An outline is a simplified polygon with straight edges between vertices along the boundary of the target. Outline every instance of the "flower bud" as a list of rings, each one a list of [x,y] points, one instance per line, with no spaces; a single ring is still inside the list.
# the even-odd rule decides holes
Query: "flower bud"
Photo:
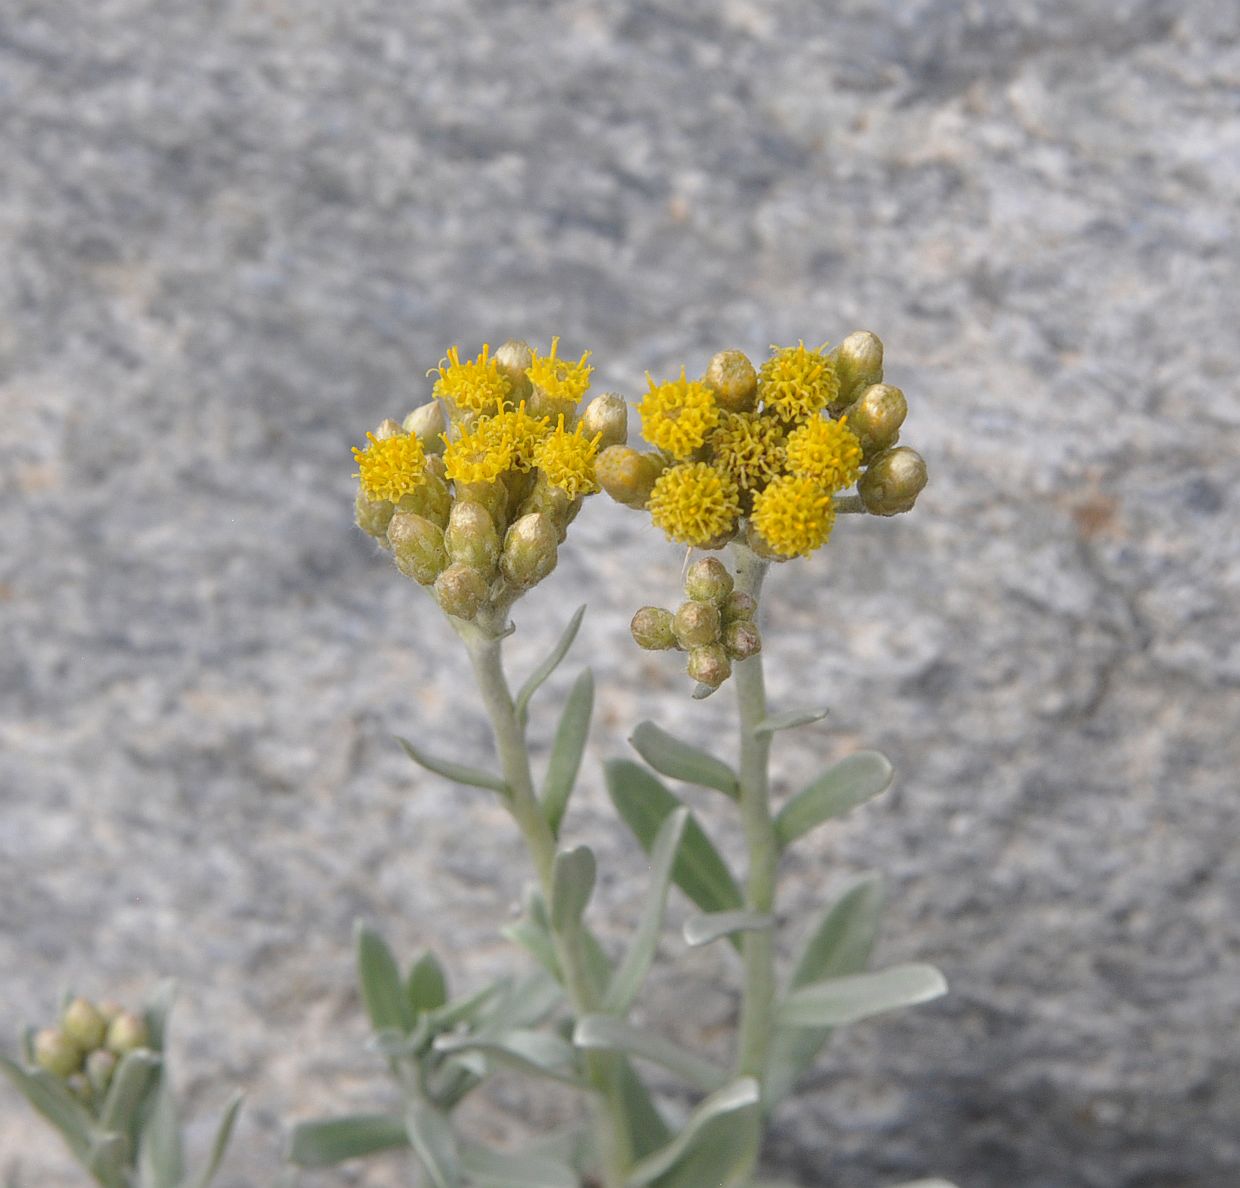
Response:
[[[692,648],[688,657],[687,672],[691,678],[711,688],[717,688],[725,682],[731,674],[731,663],[723,646],[717,643]]]
[[[702,381],[714,392],[717,404],[726,411],[737,412],[751,411],[755,407],[757,387],[757,373],[751,361],[739,350],[724,350],[711,358]]]
[[[418,514],[401,512],[393,516],[388,528],[387,538],[392,548],[397,566],[402,573],[423,585],[430,585],[446,567],[449,561],[443,529]]]
[[[500,555],[500,542],[491,513],[480,503],[458,499],[452,507],[444,539],[450,559],[478,570],[484,577],[493,574]]]
[[[565,539],[567,527],[576,516],[580,509],[582,501],[580,497],[573,499],[564,490],[549,483],[544,473],[539,471],[533,487],[530,493],[521,505],[519,510],[521,515],[536,513],[546,515],[556,528],[559,542]]]
[[[359,490],[355,502],[355,521],[360,530],[378,539],[384,536],[395,509],[393,504],[387,500],[370,500]]]
[[[446,614],[465,620],[473,620],[486,599],[488,591],[488,580],[478,571],[458,562],[450,565],[435,579],[434,588],[437,601]]]
[[[115,1018],[123,1012],[124,1008],[122,1004],[114,1000],[105,1000],[96,1005],[98,1010],[108,1024]]]
[[[746,543],[750,550],[762,559],[775,562],[783,562],[789,560],[788,557],[774,549],[765,539],[754,525],[752,519],[746,521]]]
[[[640,510],[646,506],[656,481],[666,467],[665,461],[656,454],[640,452],[626,445],[611,445],[599,453],[595,465],[596,479],[609,496],[618,502]]]
[[[102,1048],[90,1053],[86,1060],[85,1069],[86,1078],[96,1095],[102,1096],[106,1093],[118,1062],[117,1054]]]
[[[558,531],[549,517],[540,513],[531,513],[517,519],[505,535],[500,565],[504,578],[512,585],[523,590],[531,588],[540,582],[555,568],[557,561]]]
[[[686,649],[714,643],[719,640],[721,627],[721,617],[718,609],[713,603],[698,601],[686,601],[677,609],[673,621],[673,628],[677,642]]]
[[[64,1034],[82,1050],[88,1052],[101,1046],[106,1034],[107,1022],[97,1008],[85,998],[78,997],[73,1000],[64,1011],[61,1021],[61,1028]]]
[[[634,640],[639,647],[648,650],[667,650],[678,647],[673,627],[673,615],[667,610],[652,606],[639,608],[631,622],[630,629]]]
[[[81,1073],[76,1073],[69,1076],[66,1080],[66,1086],[73,1095],[85,1105],[89,1106],[94,1098],[93,1088],[86,1076]]]
[[[481,505],[489,512],[497,532],[502,532],[507,524],[507,516],[510,500],[508,487],[502,479],[490,482],[457,483],[455,487],[457,501],[467,501]]]
[[[868,331],[855,331],[846,337],[831,354],[840,383],[837,404],[843,406],[851,403],[864,388],[881,382],[883,374],[883,345],[878,336]]]
[[[906,447],[895,447],[876,456],[858,483],[858,491],[867,510],[873,514],[889,516],[909,511],[913,507],[917,497],[926,484],[928,476],[925,462],[917,452]]]
[[[848,428],[856,435],[861,444],[864,458],[869,458],[880,451],[894,445],[899,437],[899,430],[907,414],[907,403],[902,390],[893,386],[879,383],[866,387],[845,413]]]
[[[743,661],[759,653],[762,647],[761,638],[756,624],[751,621],[740,620],[729,624],[724,630],[723,645],[729,657],[737,661]]]
[[[606,393],[597,396],[588,403],[581,417],[585,437],[591,438],[601,433],[600,449],[627,442],[627,422],[628,406],[622,396],[614,393]]]
[[[118,1056],[122,1056],[132,1051],[148,1046],[149,1036],[145,1021],[139,1016],[131,1012],[125,1011],[112,1020],[108,1028],[106,1039],[107,1048]]]
[[[81,1067],[83,1055],[81,1048],[59,1029],[50,1028],[39,1031],[34,1037],[33,1050],[35,1063],[57,1078],[67,1078]]]
[[[737,590],[733,590],[724,601],[721,608],[722,619],[725,626],[733,623],[742,621],[751,622],[756,620],[758,605],[755,599],[749,595]]]
[[[533,363],[533,353],[527,342],[511,339],[502,344],[497,350],[493,358],[500,372],[509,379],[511,386],[507,397],[515,403],[530,397],[532,390],[532,384],[525,372]]]
[[[428,467],[424,477],[424,481],[419,487],[405,495],[395,504],[396,511],[415,513],[442,527],[446,526],[452,503],[452,495],[444,478]]]
[[[374,437],[378,440],[383,440],[402,435],[404,431],[399,423],[391,418],[385,418],[376,428],[374,432]]]
[[[405,418],[402,427],[404,432],[415,434],[421,442],[426,454],[441,454],[446,446],[442,437],[447,427],[447,421],[442,404],[437,399],[433,399],[413,410]]]
[[[703,558],[689,567],[684,580],[684,591],[687,597],[692,600],[721,604],[733,590],[734,580],[722,562],[715,558]]]

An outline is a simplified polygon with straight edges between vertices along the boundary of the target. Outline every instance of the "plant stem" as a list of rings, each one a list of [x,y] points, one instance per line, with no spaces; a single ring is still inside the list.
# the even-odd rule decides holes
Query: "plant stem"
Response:
[[[766,699],[761,652],[735,666],[740,727],[740,805],[749,861],[745,893],[747,910],[773,915],[778,848],[769,801],[769,773],[770,734],[758,735],[754,729],[766,716]],[[745,932],[742,945],[743,987],[736,1065],[736,1074],[764,1080],[772,1026],[775,991],[774,928]],[[769,564],[743,545],[733,545],[737,571],[737,588],[757,600]]]

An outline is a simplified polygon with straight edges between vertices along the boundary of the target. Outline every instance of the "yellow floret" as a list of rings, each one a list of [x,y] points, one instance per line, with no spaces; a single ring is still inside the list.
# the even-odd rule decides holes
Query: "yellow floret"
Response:
[[[764,362],[759,372],[759,396],[766,410],[773,412],[785,421],[799,421],[807,419],[822,411],[838,397],[839,381],[832,361],[823,353],[824,347],[817,350],[806,348],[801,341],[796,347],[772,347],[773,356]]]
[[[648,505],[652,520],[670,539],[691,546],[703,546],[719,538],[732,530],[740,513],[739,492],[736,483],[727,475],[706,463],[690,463],[669,467],[655,482]]]
[[[776,552],[785,557],[801,556],[812,552],[822,546],[829,537],[835,520],[835,511],[831,495],[811,479],[792,476],[783,476],[774,480],[761,492],[755,496],[751,522],[766,543]]]
[[[788,472],[796,476],[811,479],[831,493],[852,485],[859,476],[862,458],[860,441],[847,425],[845,419],[827,420],[816,417],[797,427],[788,437],[786,451]]]
[[[533,468],[538,445],[551,434],[549,417],[533,417],[526,410],[526,401],[521,401],[515,409],[502,410],[489,420],[490,430],[510,445],[512,457],[511,468],[526,474]]]
[[[554,432],[539,443],[535,455],[535,462],[551,485],[562,490],[572,499],[597,492],[600,488],[595,477],[595,462],[601,437],[599,433],[587,438],[580,423],[572,433],[565,432],[565,417],[561,414]]]
[[[482,483],[494,481],[513,465],[513,445],[494,418],[482,418],[472,428],[453,440],[444,435],[445,447],[443,457],[446,478],[461,483]]]
[[[557,357],[559,337],[554,337],[552,341],[550,353],[546,356],[540,356],[537,351],[533,351],[531,364],[525,371],[534,388],[553,404],[562,406],[565,413],[574,410],[589,386],[589,378],[594,368],[586,364],[591,352],[585,351],[578,362],[574,363]]]
[[[359,469],[355,475],[359,480],[363,492],[370,500],[388,500],[394,502],[422,486],[426,481],[426,458],[421,441],[413,434],[400,434],[380,439],[368,432],[369,445],[363,449],[353,447],[353,454]]]
[[[456,412],[484,416],[506,402],[512,383],[500,370],[496,362],[489,357],[489,346],[484,344],[481,354],[474,360],[461,361],[457,347],[450,348],[437,370],[440,377],[433,388],[435,396],[444,398]]]
[[[686,460],[703,444],[721,416],[713,391],[700,381],[687,381],[683,366],[680,379],[659,385],[647,374],[650,389],[638,406],[643,435],[648,442],[680,462]]]
[[[784,431],[780,421],[751,412],[723,414],[718,425],[707,440],[713,464],[732,477],[742,490],[760,489],[783,469],[784,453]]]

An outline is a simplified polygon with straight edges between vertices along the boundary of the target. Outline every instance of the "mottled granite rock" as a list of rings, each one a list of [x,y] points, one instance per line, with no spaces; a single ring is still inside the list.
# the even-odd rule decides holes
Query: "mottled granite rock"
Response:
[[[812,1185],[864,1188],[937,1171],[970,1188],[1224,1188],[1240,1181],[1240,870],[1236,773],[1240,765],[1240,469],[1235,290],[1240,274],[1240,14],[1229,0],[1121,0],[1116,5],[770,2],[488,5],[454,0],[157,4],[144,0],[11,0],[0,14],[0,240],[0,953],[6,1028],[47,1015],[61,985],[136,998],[158,972],[184,982],[174,1053],[199,1144],[232,1085],[250,1092],[223,1188],[270,1184],[288,1120],[386,1100],[352,986],[348,928],[359,913],[379,921],[403,952],[434,942],[466,982],[507,959],[493,924],[526,877],[494,806],[414,772],[389,737],[409,730],[459,753],[488,746],[453,637],[351,525],[349,445],[380,418],[417,402],[445,345],[522,335],[596,351],[598,387],[638,393],[644,371],[703,365],[710,351],[878,329],[914,408],[905,437],[929,458],[933,482],[913,517],[843,522],[828,552],[771,580],[766,638],[776,702],[830,701],[830,726],[787,736],[777,759],[781,793],[850,748],[878,745],[897,762],[898,786],[787,863],[789,917],[868,866],[893,877],[884,958],[938,960],[954,985],[948,1000],[840,1035],[808,1092],[777,1121],[772,1164]],[[703,740],[727,722],[727,698],[692,704],[671,665],[625,646],[632,608],[674,596],[680,559],[630,512],[595,502],[553,582],[521,609],[513,665],[529,666],[579,599],[593,607],[575,657],[593,664],[602,686],[588,777],[569,830],[601,849],[617,941],[639,902],[642,863],[607,809],[596,768],[643,715]],[[700,1004],[682,1040],[715,1044],[734,1007],[734,968],[712,951],[661,975],[645,1014],[653,1023],[679,994]],[[0,1089],[0,1178],[39,1188],[81,1183],[7,1086]],[[563,1107],[512,1082],[472,1110],[483,1134],[514,1135],[504,1106],[542,1123]],[[392,1159],[309,1183],[407,1184],[407,1167]],[[539,737],[573,673],[567,666],[544,697]]]

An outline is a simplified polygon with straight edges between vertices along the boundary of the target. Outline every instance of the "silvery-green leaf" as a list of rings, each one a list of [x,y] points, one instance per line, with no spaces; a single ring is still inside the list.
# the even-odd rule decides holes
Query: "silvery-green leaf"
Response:
[[[570,693],[563,710],[549,759],[541,800],[541,806],[554,835],[558,837],[560,826],[578,775],[587,738],[593,709],[594,685],[591,671],[587,668],[579,676]]]
[[[585,845],[557,852],[553,867],[550,912],[553,933],[564,934],[578,928],[593,891],[597,872],[596,860],[591,850]]]
[[[758,1083],[751,1078],[743,1078],[705,1099],[692,1113],[685,1127],[666,1147],[635,1164],[626,1180],[626,1188],[643,1188],[646,1184],[661,1188],[736,1188],[749,1182],[756,1160],[760,1139],[761,1109]]]
[[[492,999],[508,990],[511,986],[511,978],[502,977],[487,986],[469,995],[451,1000],[439,1009],[429,1013],[429,1021],[435,1030],[447,1030],[461,1023],[468,1022],[477,1016]]]
[[[630,739],[631,744],[652,768],[666,776],[718,790],[735,799],[739,794],[737,778],[733,770],[727,764],[706,752],[672,736],[651,721],[644,721],[636,728]]]
[[[289,1161],[304,1169],[331,1166],[347,1160],[394,1148],[406,1148],[410,1144],[405,1124],[399,1116],[376,1114],[358,1114],[336,1118],[303,1122],[293,1128],[288,1155]]]
[[[577,1022],[573,1036],[573,1044],[580,1049],[618,1052],[655,1063],[675,1073],[697,1088],[709,1091],[718,1088],[724,1081],[725,1073],[711,1062],[673,1045],[661,1037],[610,1015],[586,1015]]]
[[[406,996],[410,1008],[415,1016],[438,1009],[444,1005],[448,998],[447,979],[442,966],[432,953],[426,951],[413,964],[405,982]]]
[[[891,784],[893,773],[891,765],[885,757],[875,751],[862,751],[848,757],[825,772],[790,800],[776,816],[775,828],[779,844],[784,847],[823,822],[847,812],[884,791]]]
[[[375,1032],[394,1030],[407,1034],[412,1028],[414,1019],[395,959],[383,938],[374,930],[359,921],[355,928],[359,982],[365,1008]]]
[[[894,1188],[956,1188],[955,1184],[940,1178],[930,1178],[909,1182],[905,1182],[899,1185],[894,1186]]]
[[[579,1188],[580,1180],[571,1167],[564,1163],[544,1156],[493,1151],[478,1144],[468,1143],[461,1147],[461,1166],[475,1188]]]
[[[99,1114],[101,1128],[136,1140],[137,1118],[149,1090],[153,1087],[162,1058],[157,1052],[144,1049],[137,1049],[124,1055],[116,1066]]]
[[[780,712],[769,716],[758,723],[752,732],[759,737],[770,735],[780,731],[815,723],[824,719],[830,712],[826,709],[799,708]]]
[[[920,963],[908,963],[876,972],[829,979],[802,987],[789,993],[778,1007],[777,1016],[780,1025],[794,1027],[834,1027],[856,1022],[893,1009],[923,1003],[939,997],[946,992],[947,986],[942,974],[932,966]]]
[[[35,1109],[58,1129],[76,1158],[84,1163],[88,1156],[93,1119],[88,1111],[69,1091],[62,1082],[44,1070],[37,1068],[26,1070],[4,1055],[0,1053],[0,1070]]]
[[[584,603],[574,614],[557,643],[549,654],[539,665],[523,685],[516,696],[514,705],[518,722],[524,727],[528,718],[528,707],[533,695],[554,671],[567,653],[579,630],[586,608]]]
[[[692,947],[703,946],[724,937],[729,937],[739,932],[765,930],[774,927],[774,919],[771,915],[741,910],[702,914],[688,918],[683,925],[683,934],[686,944]]]
[[[92,1136],[90,1149],[86,1162],[87,1168],[103,1188],[128,1188],[127,1166],[129,1161],[130,1141],[127,1136],[115,1131],[96,1130]]]
[[[226,1152],[244,1097],[239,1091],[231,1098],[222,1115],[206,1163],[195,1178],[188,1184],[186,1188],[208,1188],[219,1168]]]
[[[538,968],[530,971],[512,983],[502,994],[483,1007],[478,1016],[476,1029],[488,1031],[527,1027],[544,1021],[563,1001],[563,990],[556,980],[543,969]]]
[[[671,1131],[647,1089],[627,1059],[619,1058],[617,1062],[615,1075],[619,1084],[619,1093],[623,1106],[623,1115],[628,1125],[628,1144],[636,1159],[653,1153],[671,1139]]]
[[[421,1101],[413,1101],[406,1112],[406,1127],[410,1142],[435,1188],[458,1188],[461,1184],[461,1173],[457,1141],[450,1120],[437,1109]]]
[[[442,759],[431,755],[402,737],[397,736],[397,741],[409,756],[422,767],[455,782],[498,792],[506,796],[510,793],[503,779],[484,770]]]
[[[169,1017],[175,1000],[177,989],[176,982],[170,978],[159,981],[147,998],[143,1013],[148,1033],[148,1046],[155,1051],[162,1052],[165,1044]]]
[[[562,978],[553,940],[546,928],[526,917],[500,928],[501,935],[521,947],[555,978]]]
[[[604,1012],[624,1016],[632,1004],[653,962],[663,919],[673,867],[688,820],[688,810],[682,806],[667,816],[660,826],[651,848],[649,883],[640,919],[626,955],[611,980],[603,1005]]]
[[[140,1185],[144,1188],[179,1188],[184,1172],[179,1118],[167,1071],[163,1069],[160,1074],[154,1092],[149,1095],[147,1110],[141,1122],[137,1165]]]
[[[434,1049],[445,1054],[474,1051],[498,1062],[534,1074],[580,1087],[584,1087],[575,1067],[574,1053],[571,1046],[554,1034],[524,1029],[513,1029],[494,1035],[440,1035],[434,1042]]]

